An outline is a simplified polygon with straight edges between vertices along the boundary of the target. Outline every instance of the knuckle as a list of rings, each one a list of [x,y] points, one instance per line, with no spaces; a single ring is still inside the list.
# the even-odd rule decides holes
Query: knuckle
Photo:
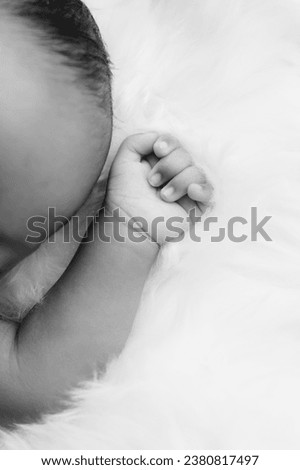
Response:
[[[193,160],[190,154],[183,149],[181,149],[182,153],[181,159],[183,160],[187,167],[192,167],[193,165]]]
[[[134,144],[143,138],[143,136],[147,135],[148,134],[137,133],[129,135],[124,139],[123,144],[128,147],[134,147]]]
[[[158,163],[155,168],[154,172],[156,173],[160,173],[164,177],[168,175],[168,170],[169,170],[168,166]]]
[[[161,173],[172,173],[174,169],[174,161],[173,163],[171,159],[165,158],[167,159],[162,159],[157,163],[157,167]]]
[[[134,135],[129,135],[131,136],[127,136],[122,143],[121,147],[130,148],[132,147],[135,137]]]
[[[201,176],[200,175],[199,170],[193,164],[189,164],[186,168],[186,175],[190,176],[188,177],[193,177],[193,178]]]
[[[202,183],[206,182],[206,176],[203,170],[197,166],[195,165],[192,166],[194,174]]]
[[[181,172],[176,165],[170,165],[165,164],[160,167],[160,172],[164,178],[176,178]]]

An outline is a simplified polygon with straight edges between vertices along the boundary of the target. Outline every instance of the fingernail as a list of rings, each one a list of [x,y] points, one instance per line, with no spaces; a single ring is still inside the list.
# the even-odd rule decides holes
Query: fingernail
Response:
[[[157,174],[152,175],[149,180],[151,185],[155,186],[159,186],[162,180],[162,178],[160,174],[159,173],[155,173]]]
[[[196,184],[193,186],[193,190],[200,196],[201,195],[202,197],[203,193],[203,188],[200,184]]]
[[[160,150],[163,150],[161,151],[166,152],[168,149],[168,143],[165,141],[161,141],[160,143],[159,141],[159,146]]]
[[[173,194],[174,194],[175,190],[173,187],[168,187],[167,189],[163,189],[162,192],[163,197],[166,199],[170,199]]]

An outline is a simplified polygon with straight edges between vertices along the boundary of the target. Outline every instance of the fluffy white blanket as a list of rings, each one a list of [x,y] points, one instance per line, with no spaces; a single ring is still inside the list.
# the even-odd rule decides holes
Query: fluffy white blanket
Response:
[[[112,363],[104,377],[75,392],[77,402],[71,410],[47,418],[44,423],[21,427],[18,432],[2,435],[2,447],[9,449],[96,449],[273,448],[299,449],[300,432],[300,184],[300,0],[89,0],[88,4],[93,8],[114,63],[116,131],[112,153],[122,138],[130,132],[152,129],[174,132],[207,170],[216,188],[216,203],[212,215],[218,217],[220,227],[225,226],[232,216],[242,216],[250,222],[250,207],[258,207],[258,219],[273,216],[265,228],[272,240],[268,242],[258,235],[258,240],[235,243],[228,239],[214,244],[201,224],[202,243],[187,241],[166,248],[147,287],[132,334],[122,355]],[[251,234],[249,225],[236,225],[236,235]]]

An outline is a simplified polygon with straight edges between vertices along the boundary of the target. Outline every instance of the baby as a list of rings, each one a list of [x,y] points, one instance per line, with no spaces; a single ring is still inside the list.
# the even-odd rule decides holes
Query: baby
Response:
[[[36,305],[21,322],[15,322],[13,312],[2,307],[0,325],[0,426],[34,419],[41,413],[57,410],[71,388],[92,375],[96,369],[103,370],[110,357],[120,352],[129,334],[145,282],[161,246],[167,239],[169,234],[166,224],[161,224],[159,230],[153,231],[151,222],[157,217],[185,217],[188,210],[196,206],[203,209],[211,197],[211,188],[202,171],[195,166],[190,156],[172,136],[152,132],[131,136],[122,144],[112,166],[104,202],[104,194],[96,183],[103,169],[109,151],[112,132],[111,76],[108,58],[97,27],[88,9],[78,0],[0,0],[0,41],[1,47],[0,90],[0,168],[0,271],[3,280],[23,260],[46,245],[47,256],[61,259],[64,273],[48,293],[41,304]],[[40,245],[29,242],[28,220],[34,216],[43,216],[47,221],[49,206],[70,221],[65,227],[72,233],[74,214],[78,215],[80,226],[103,205],[111,220],[117,222],[126,241],[115,240],[113,223],[105,223],[105,215],[102,211],[91,225],[88,236],[90,242],[82,244],[73,259],[79,241],[64,244],[59,232],[55,243]],[[134,242],[134,227],[119,219],[114,209],[120,209],[126,220],[140,215],[148,223],[139,228],[139,236],[144,235],[142,242]],[[57,228],[50,220],[47,237],[52,237]]]

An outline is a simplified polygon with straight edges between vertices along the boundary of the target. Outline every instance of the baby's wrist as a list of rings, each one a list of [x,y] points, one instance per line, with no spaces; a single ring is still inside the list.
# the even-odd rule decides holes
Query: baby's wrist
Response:
[[[154,240],[150,236],[140,219],[136,218],[130,216],[120,208],[114,206],[110,204],[105,204],[103,209],[99,212],[99,218],[101,229],[101,239],[106,243],[123,243],[131,247],[140,253],[145,252],[144,254],[156,256],[161,246]]]

